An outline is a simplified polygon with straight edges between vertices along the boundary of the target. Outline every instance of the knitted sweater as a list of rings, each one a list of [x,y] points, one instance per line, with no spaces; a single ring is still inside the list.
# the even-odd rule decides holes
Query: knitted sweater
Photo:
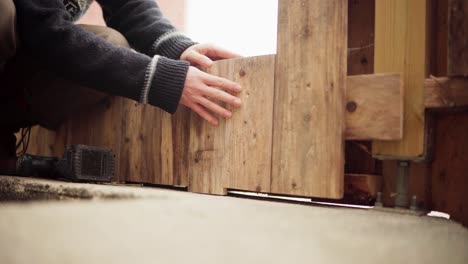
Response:
[[[62,77],[88,87],[93,88],[114,95],[123,96],[144,103],[149,103],[171,113],[176,111],[184,85],[186,76],[189,66],[188,62],[178,60],[183,51],[194,44],[190,39],[177,32],[173,25],[164,17],[154,0],[98,0],[103,9],[106,24],[122,33],[137,52],[127,48],[115,46],[77,26],[73,23],[86,11],[92,1],[88,0],[16,0],[18,29],[23,49],[34,58],[41,62],[48,68]]]

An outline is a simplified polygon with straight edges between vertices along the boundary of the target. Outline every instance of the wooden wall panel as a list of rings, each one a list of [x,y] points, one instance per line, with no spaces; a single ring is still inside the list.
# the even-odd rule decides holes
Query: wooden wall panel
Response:
[[[449,0],[449,11],[448,18],[449,22],[448,37],[448,76],[468,76],[468,1],[464,0]]]
[[[278,47],[276,67],[273,153],[271,192],[327,198],[343,198],[344,159],[344,112],[346,84],[347,46],[347,16],[348,12],[346,0],[332,0],[328,1],[314,0],[307,1],[295,0],[291,1],[281,0],[279,4],[278,33]]]
[[[190,117],[190,146],[188,152],[188,172],[190,180],[189,190],[195,192],[218,194],[225,194],[228,188],[266,192],[270,191],[271,148],[272,138],[273,106],[274,77],[275,61],[275,55],[236,59],[217,62],[208,72],[215,75],[231,79],[241,84],[243,90],[239,95],[243,103],[241,109],[235,110],[232,118],[221,122],[219,126],[215,127],[204,121],[193,112]]]
[[[425,155],[425,150],[424,146],[425,136],[424,95],[424,81],[427,75],[429,66],[428,53],[428,16],[429,0],[382,0],[376,2],[375,73],[390,72],[402,72],[404,77],[405,97],[404,135],[402,141],[386,142],[374,142],[372,151],[375,156],[413,159]]]
[[[430,184],[432,193],[431,201],[433,210],[445,212],[451,215],[452,219],[462,223],[468,227],[468,141],[467,137],[468,133],[468,113],[464,112],[453,112],[451,113],[440,113],[436,115],[434,155],[434,161],[432,164],[432,180]]]

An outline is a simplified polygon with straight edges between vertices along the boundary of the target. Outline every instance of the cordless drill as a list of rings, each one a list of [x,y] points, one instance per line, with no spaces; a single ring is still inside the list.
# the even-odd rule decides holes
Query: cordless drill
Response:
[[[115,174],[115,156],[110,149],[80,145],[70,145],[65,152],[63,158],[37,156],[26,154],[19,156],[17,160],[17,173],[22,176],[35,176],[49,178],[64,178],[73,181],[109,182],[110,182]]]

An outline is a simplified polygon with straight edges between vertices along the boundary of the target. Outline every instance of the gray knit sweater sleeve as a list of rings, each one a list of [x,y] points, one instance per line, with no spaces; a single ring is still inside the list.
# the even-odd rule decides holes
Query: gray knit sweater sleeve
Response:
[[[135,49],[150,56],[159,55],[173,59],[179,59],[181,54],[189,47],[195,44],[192,40],[180,33],[163,15],[158,5],[155,0],[98,0],[102,7],[107,25],[121,32]]]
[[[82,85],[114,95],[123,96],[144,103],[149,103],[171,113],[176,111],[183,89],[189,66],[187,62],[156,56],[152,57],[126,48],[118,47],[73,24],[73,19],[65,7],[62,0],[16,0],[18,28],[23,50],[44,67],[66,79],[70,80]],[[133,39],[133,44],[143,48],[146,42]],[[152,40],[148,40],[147,44],[148,48],[152,46]],[[144,4],[150,0],[139,0]],[[62,89],[69,89],[67,86]]]

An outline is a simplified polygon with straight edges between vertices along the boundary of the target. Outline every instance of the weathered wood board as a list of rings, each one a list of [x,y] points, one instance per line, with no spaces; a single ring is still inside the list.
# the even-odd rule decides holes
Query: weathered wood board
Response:
[[[392,72],[403,72],[405,95],[405,107],[403,140],[388,142],[375,141],[372,146],[373,156],[414,159],[424,156],[425,150],[424,83],[427,76],[429,64],[428,59],[428,16],[429,0],[382,0],[376,2],[375,55],[375,73]]]
[[[292,1],[279,1],[278,28],[278,47],[276,64],[274,124],[271,192],[275,193],[330,198],[343,198],[344,159],[345,98],[346,86],[348,4],[346,0],[332,0],[328,1],[314,0],[294,0]]]
[[[468,76],[468,1],[464,0],[449,0],[448,28],[448,76]]]
[[[148,105],[144,105],[128,100],[124,100],[122,107],[123,112],[121,129],[122,133],[121,159],[120,160],[121,168],[120,173],[125,176],[125,180],[131,182],[157,183],[164,185],[173,185],[173,153],[171,123],[171,116],[159,109]]]
[[[189,190],[195,192],[218,194],[225,194],[227,188],[246,190],[254,190],[260,192],[270,192],[270,187],[273,109],[273,103],[275,59],[274,55],[237,59],[218,62],[215,67],[211,68],[208,72],[215,75],[228,78],[237,82],[244,88],[239,95],[243,103],[242,109],[234,110],[233,117],[229,120],[221,122],[219,126],[215,127],[204,121],[193,112],[190,117],[190,136],[188,153],[188,172],[190,181]]]
[[[377,74],[373,75],[360,75],[347,77],[346,129],[346,140],[367,140],[371,139],[390,140],[401,139],[403,136],[403,108],[404,94],[402,80],[400,74]]]

